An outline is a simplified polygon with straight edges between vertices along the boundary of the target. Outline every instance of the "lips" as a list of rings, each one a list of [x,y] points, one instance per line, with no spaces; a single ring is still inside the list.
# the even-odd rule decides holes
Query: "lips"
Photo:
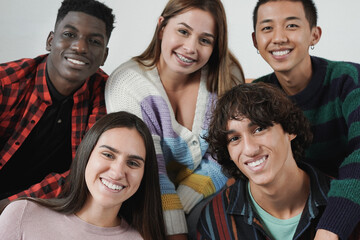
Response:
[[[69,58],[67,58],[68,61],[74,64],[81,65],[85,65],[87,64],[83,62],[75,59]]]
[[[292,51],[288,49],[286,50],[282,50],[272,51],[271,54],[275,56],[283,56],[288,54]]]
[[[127,186],[125,186],[114,184],[102,178],[100,179],[103,184],[104,185],[108,188],[112,190],[119,191],[126,187]]]
[[[178,53],[175,53],[175,54],[178,58],[178,59],[187,64],[191,64],[191,63],[195,62],[195,60],[191,58],[185,57],[185,56]]]
[[[266,155],[259,158],[250,160],[246,162],[245,161],[245,165],[246,165],[252,169],[256,170],[257,169],[261,168],[264,162],[267,160],[268,156]]]
[[[78,66],[80,67],[84,66],[89,65],[89,61],[85,58],[81,56],[65,56],[65,59],[69,62],[74,66]]]

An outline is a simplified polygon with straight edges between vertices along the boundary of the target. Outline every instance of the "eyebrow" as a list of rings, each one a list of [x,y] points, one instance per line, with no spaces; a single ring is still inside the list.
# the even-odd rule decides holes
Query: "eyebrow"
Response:
[[[120,152],[120,151],[110,146],[106,145],[102,145],[98,147],[100,148],[104,148],[108,149],[113,152],[119,154]],[[141,157],[139,155],[135,155],[131,154],[127,156],[130,157],[128,158],[135,159],[145,162],[145,160]]]
[[[64,27],[64,29],[67,28],[69,28],[73,30],[74,31],[79,32],[79,30],[74,26],[70,24],[66,24]],[[105,40],[105,36],[103,34],[97,33],[91,33],[90,35],[92,36],[99,37]]]
[[[302,20],[298,17],[294,16],[289,16],[291,17],[287,17],[285,20],[287,21],[292,20]],[[268,22],[273,22],[273,20],[271,19],[264,19],[263,21],[259,22],[259,24],[270,23]]]
[[[187,24],[183,22],[182,22],[178,24],[181,25],[185,26],[185,27],[190,29],[192,32],[193,30],[194,29]],[[214,38],[215,40],[215,36],[213,34],[204,32],[203,35]]]
[[[232,134],[236,132],[236,130],[231,129],[229,130],[224,131],[226,135],[228,135]],[[252,122],[251,121],[248,125],[249,128],[254,127],[252,126],[258,125]]]

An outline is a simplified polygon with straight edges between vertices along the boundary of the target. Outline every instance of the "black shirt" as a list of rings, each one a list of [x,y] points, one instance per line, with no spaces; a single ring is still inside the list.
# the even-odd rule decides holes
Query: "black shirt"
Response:
[[[72,95],[68,96],[64,96],[59,93],[52,84],[46,70],[46,77],[47,83],[53,104],[46,109],[44,114],[22,145],[15,153],[9,161],[0,172],[0,200],[22,191],[28,188],[32,185],[39,182],[51,172],[62,173],[68,170],[72,161],[71,144],[71,114],[73,103]]]

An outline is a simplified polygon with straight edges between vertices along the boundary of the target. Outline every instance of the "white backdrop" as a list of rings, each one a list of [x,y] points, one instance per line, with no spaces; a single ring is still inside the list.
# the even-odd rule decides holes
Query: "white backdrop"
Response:
[[[57,11],[62,0],[0,0],[0,63],[26,57],[32,58],[41,54],[46,53],[45,44],[48,33],[53,29]],[[156,25],[157,19],[168,0],[100,0],[113,9],[116,17],[115,27],[109,43],[110,53],[103,69],[109,74],[120,64],[133,56],[140,54],[147,46],[151,39]],[[319,18],[318,25],[322,27],[323,33],[321,40],[310,53],[334,60],[342,60],[360,62],[360,16],[359,12],[360,6],[360,0],[315,0],[318,10]],[[223,0],[227,15],[229,28],[229,47],[238,58],[244,69],[246,78],[257,78],[272,71],[253,46],[251,38],[252,28],[252,12],[257,0]]]

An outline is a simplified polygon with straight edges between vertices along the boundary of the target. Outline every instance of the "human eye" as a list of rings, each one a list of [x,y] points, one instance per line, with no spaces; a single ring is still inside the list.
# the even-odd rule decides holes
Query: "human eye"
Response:
[[[264,32],[268,32],[272,30],[272,27],[270,26],[266,26],[260,29],[262,30],[260,31]]]
[[[265,129],[266,131],[266,127],[261,127],[259,126],[255,128],[254,133],[259,133],[264,131]]]
[[[189,32],[187,30],[183,29],[179,29],[178,31],[181,35],[188,36],[189,34]]]
[[[210,39],[206,38],[201,38],[200,40],[201,44],[206,45],[212,45],[212,41]]]
[[[127,162],[128,166],[131,168],[137,168],[141,167],[141,163],[137,160],[133,159],[129,159]]]
[[[95,38],[91,38],[90,37],[89,42],[94,45],[101,46],[103,45],[102,41]]]
[[[295,24],[291,23],[293,24],[288,24],[287,27],[289,29],[294,29],[300,27],[296,24]]]
[[[228,142],[229,144],[232,143],[236,142],[240,140],[240,137],[236,136],[231,136],[228,138]]]
[[[106,151],[101,153],[102,155],[103,156],[107,159],[114,159],[114,155],[111,153]]]
[[[66,30],[63,34],[64,37],[67,38],[74,38],[75,36],[75,34],[71,32],[67,31]]]

